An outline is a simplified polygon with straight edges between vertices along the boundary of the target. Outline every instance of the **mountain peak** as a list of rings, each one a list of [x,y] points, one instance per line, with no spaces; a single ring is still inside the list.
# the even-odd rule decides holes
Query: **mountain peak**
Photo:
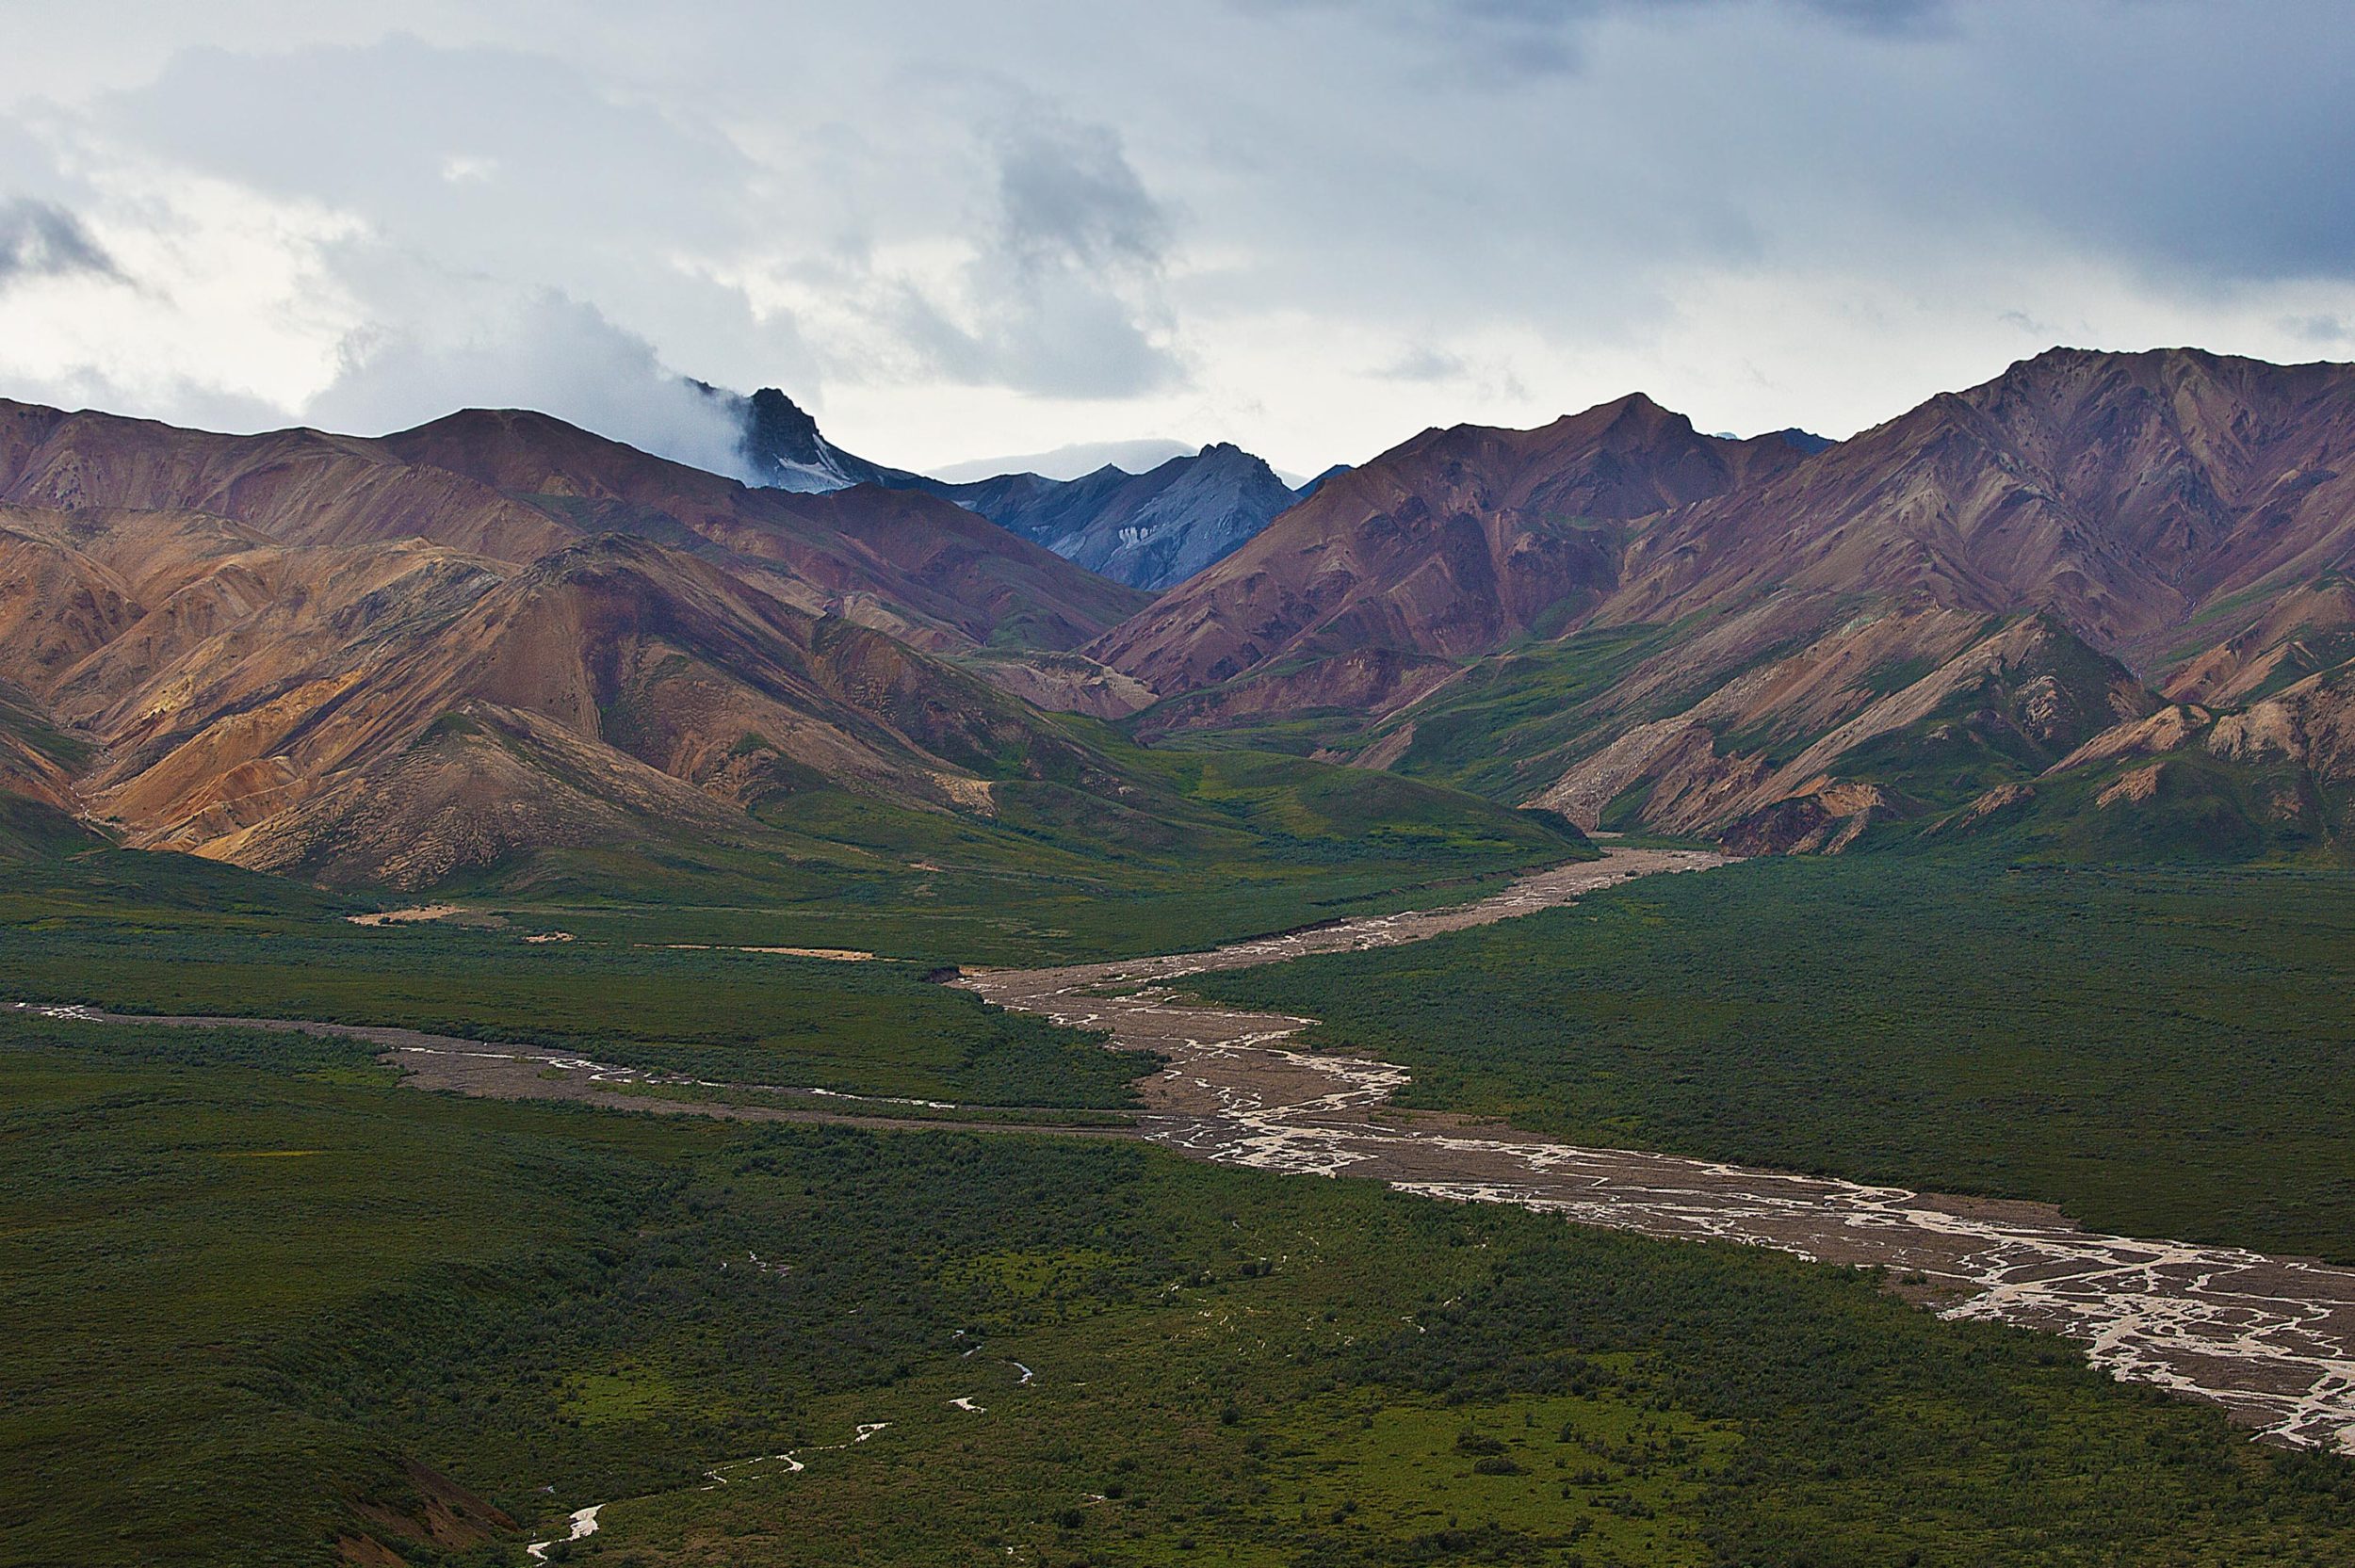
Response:
[[[739,450],[754,484],[804,493],[824,493],[866,483],[894,484],[916,477],[845,451],[825,438],[812,416],[780,388],[764,387],[744,397],[699,381],[690,383],[705,395],[732,408],[739,427]]]
[[[2229,365],[2273,370],[2292,368],[2187,346],[2161,347],[2136,350],[2087,348],[2062,345],[2052,347],[2033,356],[2014,362],[1996,380],[2038,380],[2053,376],[2104,371],[2154,371],[2161,374],[2191,368],[2209,373]]]
[[[1598,403],[1577,412],[1563,414],[1534,431],[1511,433],[1532,436],[1558,434],[1582,440],[1600,431],[1636,434],[1640,438],[1695,430],[1688,416],[1666,408],[1642,391],[1634,391]],[[1456,427],[1460,429],[1477,429],[1481,427]]]
[[[1191,579],[1094,645],[1096,655],[1165,691],[1204,686],[1288,662],[1305,673],[1297,688],[1318,705],[1399,695],[1346,684],[1321,661],[1353,656],[1352,639],[1381,648],[1393,661],[1382,680],[1425,681],[1454,658],[1559,622],[1564,606],[1594,603],[1615,585],[1618,531],[1606,526],[1723,493],[1745,478],[1795,464],[1797,451],[1704,442],[1687,419],[1638,391],[1530,430],[1467,425],[1421,433],[1371,461],[1348,486],[1318,486],[1243,548]]]
[[[1696,433],[1689,415],[1667,408],[1639,390],[1627,395],[1612,405],[1617,412],[1617,422],[1628,424],[1647,431],[1661,430],[1684,434]]]
[[[780,388],[765,387],[755,391],[747,399],[744,438],[746,448],[786,461],[813,465],[822,461],[825,445],[814,419]]]

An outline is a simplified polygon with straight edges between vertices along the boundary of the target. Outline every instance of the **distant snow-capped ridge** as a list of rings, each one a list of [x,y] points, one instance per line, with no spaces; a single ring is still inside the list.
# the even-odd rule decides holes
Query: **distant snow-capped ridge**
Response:
[[[1138,473],[1109,461],[1075,478],[1056,478],[1027,470],[950,482],[874,462],[830,443],[810,415],[780,389],[765,388],[746,396],[696,381],[697,389],[730,407],[740,427],[739,449],[747,476],[756,485],[809,494],[866,484],[923,491],[951,501],[1099,574],[1134,587],[1159,590],[1183,580],[1240,547],[1300,497],[1266,462],[1229,443],[1214,443],[1190,454],[1179,448]],[[1133,462],[1135,452],[1153,453],[1170,444],[1141,442],[1104,447]]]

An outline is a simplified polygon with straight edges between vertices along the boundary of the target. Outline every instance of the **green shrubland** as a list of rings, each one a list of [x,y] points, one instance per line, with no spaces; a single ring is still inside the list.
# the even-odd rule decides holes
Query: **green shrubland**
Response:
[[[1591,897],[1571,908],[1399,947],[1200,977],[1205,994],[1320,1017],[1311,1043],[1373,1053],[1414,1070],[1401,1103],[1474,1110],[1585,1143],[1656,1149],[1937,1189],[2048,1200],[2096,1227],[2355,1260],[2355,875],[2326,869],[2071,867],[1888,854],[1762,859],[1705,874],[1650,879]]]
[[[1735,1564],[2343,1562],[2355,1553],[2355,1482],[2344,1462],[2253,1446],[2211,1410],[2104,1380],[2055,1340],[1919,1314],[1862,1276],[1755,1250],[1594,1234],[1542,1217],[1186,1162],[1145,1148],[1036,1137],[761,1127],[429,1095],[395,1088],[358,1045],[12,1019],[0,1022],[0,1285],[12,1338],[0,1378],[0,1562],[326,1564],[367,1537],[416,1563],[514,1563],[571,1509],[605,1502],[599,1533],[552,1557],[611,1563],[1438,1563]]]

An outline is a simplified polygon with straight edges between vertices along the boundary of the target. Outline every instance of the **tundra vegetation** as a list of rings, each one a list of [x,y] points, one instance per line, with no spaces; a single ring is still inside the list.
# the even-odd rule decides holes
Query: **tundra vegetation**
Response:
[[[1481,1112],[1579,1142],[1653,1149],[1934,1189],[2045,1200],[2097,1228],[2355,1261],[2354,1086],[2345,1068],[2355,1041],[2355,875],[2328,867],[2087,867],[1888,852],[1865,858],[1779,857],[1614,888],[1564,909],[1399,947],[1203,976],[1188,983],[1209,996],[1318,1017],[1307,1044],[1376,1056],[1412,1069],[1400,1104]]]
[[[1923,1315],[1863,1276],[1745,1248],[1668,1243],[1582,1230],[1543,1217],[1193,1163],[1141,1147],[1044,1138],[733,1124],[414,1093],[351,1042],[82,1024],[9,1014],[0,1025],[1,1291],[13,1339],[0,1380],[0,1561],[86,1564],[381,1562],[511,1564],[574,1510],[603,1503],[598,1533],[549,1551],[555,1560],[621,1563],[2337,1563],[2355,1554],[2355,1484],[2340,1460],[2254,1446],[2212,1410],[2106,1380],[2050,1338]]]

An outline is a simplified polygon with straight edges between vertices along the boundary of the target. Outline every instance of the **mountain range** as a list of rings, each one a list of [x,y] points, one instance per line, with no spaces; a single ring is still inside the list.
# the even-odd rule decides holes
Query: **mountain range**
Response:
[[[2355,818],[2355,369],[2168,352],[2052,351],[1835,445],[1791,432],[1730,440],[1634,394],[1535,429],[1435,428],[1296,496],[1254,458],[1220,445],[1149,472],[942,487],[841,454],[782,394],[746,400],[803,487],[740,485],[526,412],[472,411],[381,439],[297,430],[232,438],[107,415],[0,402],[0,788],[11,800],[0,836],[92,832],[330,881],[426,887],[513,866],[796,856],[874,838],[834,806],[1109,847],[1208,819],[1134,744],[1292,754],[1327,795],[1341,779],[1415,814],[1451,813],[1508,839],[1532,809],[1590,828],[1716,837],[1746,851],[1987,844],[2007,853],[2138,856],[2344,853]],[[1089,568],[1182,579],[1155,597]]]
[[[2058,348],[1840,443],[1710,437],[1638,395],[1533,430],[1430,430],[1323,488],[1244,547],[1100,639],[1086,651],[1157,690],[1145,733],[1231,732],[1459,784],[1598,824],[1718,835],[1756,848],[1846,846],[1870,830],[2124,841],[2193,853],[2344,843],[2355,765],[2344,747],[2355,624],[2355,368],[2280,365],[2184,349],[2123,355]]]
[[[771,891],[824,866],[906,871],[945,844],[974,865],[1209,853],[1252,836],[1242,816],[1335,770],[1282,758],[1241,762],[1212,793],[1064,715],[1135,708],[1143,687],[1071,652],[1147,600],[928,493],[867,485],[818,494],[746,485],[661,460],[533,412],[475,410],[377,440],[296,429],[243,438],[6,402],[0,412],[0,842],[65,842],[94,830],[138,849],[181,850],[326,882],[423,887],[491,876],[544,889],[722,880]],[[1555,833],[1507,809],[1403,779],[1362,800],[1374,816],[1446,816],[1526,858]]]
[[[6,403],[0,410],[0,657],[19,717],[0,761],[20,792],[89,815],[137,844],[362,880],[426,882],[536,845],[597,842],[628,816],[706,835],[734,829],[729,811],[819,776],[896,799],[952,806],[974,795],[965,759],[1049,753],[1066,746],[1031,708],[952,662],[988,650],[987,670],[1068,648],[1133,610],[1141,598],[929,495],[870,489],[823,496],[746,488],[527,412],[469,412],[376,441],[296,430],[242,439]]]

